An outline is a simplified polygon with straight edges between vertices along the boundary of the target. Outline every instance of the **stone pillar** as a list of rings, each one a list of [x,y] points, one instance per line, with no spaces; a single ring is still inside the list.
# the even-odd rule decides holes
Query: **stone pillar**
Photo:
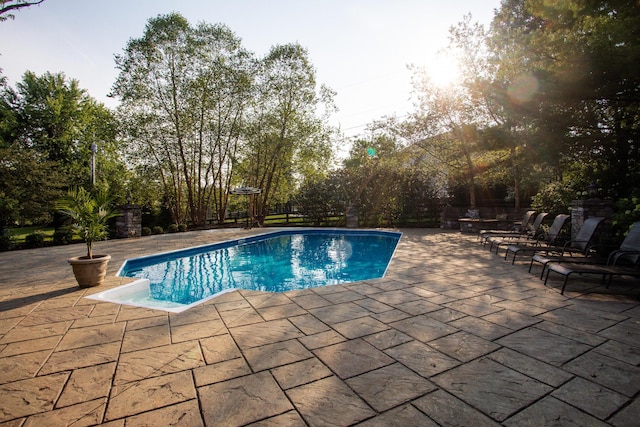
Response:
[[[128,204],[120,206],[121,216],[116,217],[116,237],[119,238],[140,237],[142,229],[142,211],[140,205]]]
[[[598,237],[597,241],[602,242],[607,242],[611,240],[613,236],[612,230],[613,200],[591,199],[586,200],[574,200],[571,204],[571,237],[575,238],[585,219],[592,217],[604,217],[607,219],[599,226],[598,233]]]
[[[346,209],[346,227],[349,228],[357,228],[359,224],[358,214],[358,210],[356,206],[352,205],[348,205]]]

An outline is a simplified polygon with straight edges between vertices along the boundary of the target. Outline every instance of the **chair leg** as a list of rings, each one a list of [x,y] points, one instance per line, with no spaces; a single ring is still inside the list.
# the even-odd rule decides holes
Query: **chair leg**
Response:
[[[565,278],[561,291],[561,295],[565,294],[564,293],[565,288],[567,284],[569,277],[570,273],[566,275]]]

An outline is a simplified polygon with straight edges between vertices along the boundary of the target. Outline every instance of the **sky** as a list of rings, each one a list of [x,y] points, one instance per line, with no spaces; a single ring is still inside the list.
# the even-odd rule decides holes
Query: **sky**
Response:
[[[461,21],[465,14],[471,14],[473,20],[488,26],[501,0],[173,0],[45,0],[42,4],[22,9],[14,13],[16,19],[0,22],[0,65],[11,86],[15,87],[27,70],[38,74],[63,72],[68,78],[72,78],[95,99],[114,109],[118,100],[106,97],[119,72],[115,67],[114,56],[121,53],[130,39],[141,38],[149,18],[173,12],[181,13],[193,26],[201,22],[226,24],[243,42],[243,46],[260,57],[266,55],[272,46],[296,42],[305,47],[316,70],[317,84],[324,84],[338,93],[334,99],[339,111],[332,116],[331,124],[340,127],[346,138],[364,133],[367,124],[384,116],[404,116],[412,110],[410,65],[425,67],[436,82],[445,83],[456,74],[455,64],[446,55],[450,27]]]

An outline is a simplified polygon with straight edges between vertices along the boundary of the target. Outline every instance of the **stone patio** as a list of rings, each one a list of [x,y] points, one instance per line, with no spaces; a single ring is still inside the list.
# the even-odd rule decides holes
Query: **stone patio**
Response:
[[[0,426],[108,425],[253,426],[353,425],[372,426],[493,426],[590,425],[637,426],[640,419],[640,307],[638,282],[618,280],[607,291],[596,278],[572,278],[563,297],[559,294],[560,277],[551,278],[547,288],[538,277],[539,270],[529,275],[525,258],[514,266],[482,247],[473,235],[430,229],[406,230],[384,279],[277,294],[241,291],[227,293],[180,314],[99,302],[82,297],[98,291],[78,289],[65,259],[83,252],[84,245],[0,253]],[[112,254],[108,280],[100,291],[129,281],[114,276],[124,259],[268,231],[237,229],[181,233],[98,243],[95,251]]]

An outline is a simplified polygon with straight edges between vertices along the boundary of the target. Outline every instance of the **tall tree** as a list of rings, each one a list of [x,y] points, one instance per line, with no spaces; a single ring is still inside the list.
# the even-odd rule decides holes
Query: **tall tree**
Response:
[[[124,194],[116,192],[122,188],[122,174],[112,172],[123,170],[118,154],[117,128],[113,114],[81,89],[77,81],[68,79],[61,73],[55,74],[49,73],[39,76],[27,71],[15,89],[5,86],[1,92],[0,125],[0,138],[3,149],[3,181],[7,184],[5,194],[8,200],[19,200],[19,208],[9,215],[12,221],[45,222],[50,219],[54,201],[60,190],[73,186],[86,186],[90,184],[90,144],[95,141],[99,148],[97,181],[122,198]]]
[[[174,13],[149,19],[143,38],[130,40],[123,54],[115,58],[120,72],[112,92],[122,99],[120,112],[127,125],[130,158],[138,164],[147,164],[159,173],[174,221],[180,223],[190,220],[199,225],[205,224],[209,209],[213,206],[219,220],[223,220],[228,190],[232,180],[233,168],[241,135],[243,112],[251,93],[254,63],[252,56],[242,48],[240,39],[224,25],[211,25],[203,23],[194,28],[179,14]]]
[[[331,157],[330,133],[319,113],[320,103],[331,103],[333,92],[323,87],[317,92],[315,71],[309,59],[307,50],[297,44],[274,46],[262,61],[257,86],[256,96],[249,122],[243,170],[243,177],[246,184],[260,188],[262,192],[257,199],[256,207],[258,221],[264,219],[272,202],[279,197],[285,200],[291,195],[302,175],[309,175],[326,169]]]
[[[638,119],[640,108],[640,42],[637,36],[640,31],[640,9],[634,0],[618,0],[603,2],[588,0],[577,0],[569,2],[544,2],[540,0],[505,0],[493,21],[490,43],[503,79],[496,86],[496,94],[504,100],[503,104],[512,117],[523,117],[529,125],[530,142],[536,142],[536,150],[545,154],[544,160],[557,168],[559,177],[575,165],[582,165],[583,180],[597,182],[613,196],[626,195],[630,190],[629,182],[637,182],[639,177]]]

